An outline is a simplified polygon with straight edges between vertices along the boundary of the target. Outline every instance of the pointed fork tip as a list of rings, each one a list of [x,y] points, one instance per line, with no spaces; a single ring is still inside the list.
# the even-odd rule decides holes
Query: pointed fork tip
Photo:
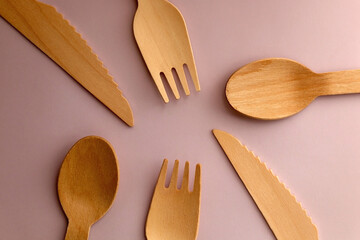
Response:
[[[183,178],[181,186],[181,190],[189,191],[189,165],[190,165],[188,161],[186,161],[185,164],[183,176]]]
[[[174,164],[172,173],[170,182],[169,187],[170,188],[177,188],[178,173],[179,165],[179,160],[175,160],[175,163]]]
[[[180,97],[179,91],[178,91],[177,87],[172,71],[165,71],[161,72],[163,73],[166,79],[166,80],[170,87],[176,99],[179,99]]]
[[[164,159],[159,175],[158,180],[156,185],[157,187],[161,185],[160,184],[164,187],[165,185],[167,170],[168,160],[166,159]]]
[[[193,192],[199,194],[200,194],[201,188],[201,166],[202,165],[198,164],[197,163],[195,173],[194,188]]]
[[[198,79],[196,78],[195,82],[194,80],[195,89],[197,92],[201,91],[201,89],[200,84]]]
[[[197,163],[199,164],[196,164],[196,174],[195,172],[196,175],[194,176],[202,174],[201,173],[201,164]]]
[[[161,93],[162,98],[164,102],[164,103],[168,103],[169,101],[169,99],[166,93]]]
[[[196,68],[195,64],[193,63],[190,67],[188,64],[188,69],[190,73],[191,77],[193,81],[194,87],[195,85],[195,89],[198,93],[201,90],[200,85],[200,84]]]

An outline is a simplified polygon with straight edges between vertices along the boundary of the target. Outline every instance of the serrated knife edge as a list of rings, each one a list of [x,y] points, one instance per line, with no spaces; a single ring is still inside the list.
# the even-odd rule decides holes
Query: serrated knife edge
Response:
[[[313,224],[311,219],[301,205],[286,187],[283,183],[280,182],[277,176],[273,174],[259,158],[250,151],[237,139],[231,135],[221,130],[212,130],[215,136],[230,161],[267,222],[278,240],[318,240],[318,234],[316,226]]]

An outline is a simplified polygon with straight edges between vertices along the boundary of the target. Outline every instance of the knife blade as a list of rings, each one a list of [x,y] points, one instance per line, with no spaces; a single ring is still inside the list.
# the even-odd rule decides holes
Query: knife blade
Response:
[[[214,129],[213,133],[239,176],[256,204],[273,232],[278,240],[318,240],[318,235],[317,228],[300,204],[285,186],[284,184],[279,181],[278,177],[274,175],[258,157],[251,152],[237,139],[228,133],[223,131]]]
[[[87,43],[75,29],[53,6],[42,3],[35,0],[0,0],[0,16],[2,17],[62,68],[87,90],[127,124],[132,127],[134,123],[132,111],[128,102],[121,92],[103,64],[93,52]]]

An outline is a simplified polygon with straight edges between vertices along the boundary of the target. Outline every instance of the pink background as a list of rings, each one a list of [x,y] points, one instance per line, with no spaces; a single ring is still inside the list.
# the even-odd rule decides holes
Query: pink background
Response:
[[[135,119],[135,128],[129,128],[47,57],[1,18],[0,25],[0,239],[64,239],[67,221],[58,201],[56,187],[58,171],[66,153],[77,140],[88,135],[100,135],[111,142],[118,156],[120,168],[120,182],[118,194],[113,206],[106,216],[94,225],[90,232],[90,239],[145,239],[144,226],[153,190],[163,158],[169,158],[171,167],[175,159],[181,160],[181,168],[186,160],[190,161],[193,176],[196,162],[202,164],[202,195],[199,240],[218,239],[266,239],[276,239],[211,133],[211,129],[216,128],[227,131],[237,137],[260,157],[292,191],[318,227],[320,239],[333,240],[343,239],[350,240],[360,239],[360,95],[321,97],[299,114],[280,121],[262,121],[246,118],[231,109],[225,98],[224,89],[228,77],[241,66],[252,61],[269,57],[285,57],[293,59],[318,72],[324,72],[360,68],[360,2],[356,0],[307,0],[299,1],[277,0],[222,0],[172,0],[182,13],[186,21],[193,48],[202,90],[197,94],[191,84],[191,95],[176,101],[172,95],[169,104],[164,104],[150,76],[135,42],[132,31],[132,23],[137,4],[135,0],[47,0],[43,2],[54,5],[73,24],[103,61],[132,106]]]

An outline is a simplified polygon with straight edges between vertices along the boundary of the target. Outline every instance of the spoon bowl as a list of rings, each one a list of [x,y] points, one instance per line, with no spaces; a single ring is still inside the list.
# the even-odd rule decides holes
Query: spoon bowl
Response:
[[[249,64],[241,68],[232,75],[229,80],[226,87],[226,95],[229,102],[235,109],[246,115],[261,119],[277,119],[292,115],[297,113],[307,106],[316,98],[316,93],[305,91],[312,80],[317,74],[297,62],[285,59],[264,59]]]
[[[101,218],[108,210],[111,206],[114,200],[117,191],[119,174],[117,159],[113,149],[109,143],[104,139],[96,136],[88,136],[75,143],[66,156],[61,167],[58,180],[58,194],[63,209],[68,219],[68,226],[65,240],[87,240],[91,225]]]
[[[309,105],[316,97],[326,95],[356,93],[360,92],[360,70],[355,70],[317,74],[313,72],[308,68],[292,60],[281,58],[271,58],[257,61],[248,64],[241,68],[232,75],[228,81],[226,88],[226,95],[229,102],[234,109],[248,116],[260,119],[270,120],[284,118],[295,114],[299,112]]]

